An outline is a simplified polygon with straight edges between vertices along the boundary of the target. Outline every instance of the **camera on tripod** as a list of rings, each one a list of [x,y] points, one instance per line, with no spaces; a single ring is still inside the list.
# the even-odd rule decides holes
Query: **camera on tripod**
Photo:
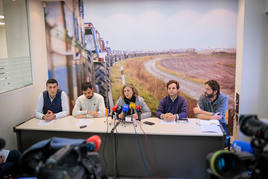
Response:
[[[212,153],[207,154],[207,161],[208,171],[211,175],[211,178],[229,178],[231,179],[238,178],[265,179],[268,178],[268,152],[264,151],[264,147],[265,147],[268,141],[268,124],[260,121],[256,115],[241,115],[239,119],[240,126],[240,130],[246,135],[252,137],[250,144],[246,144],[241,142],[241,146],[237,147],[241,150],[238,152],[233,152],[222,150]],[[248,152],[253,151],[253,154]]]
[[[56,138],[49,139],[41,141],[35,144],[24,152],[22,159],[24,173],[29,176],[35,176],[39,179],[49,179],[47,178],[56,179],[98,179],[103,178],[100,162],[99,156],[97,152],[100,146],[101,140],[99,136],[96,135],[91,137],[86,140],[80,139]]]

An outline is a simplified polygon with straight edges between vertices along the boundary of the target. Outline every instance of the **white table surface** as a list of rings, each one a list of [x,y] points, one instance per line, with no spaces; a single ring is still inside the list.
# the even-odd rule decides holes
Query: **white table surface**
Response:
[[[115,121],[110,118],[103,118],[83,119],[86,120],[91,120],[90,124],[86,127],[81,129],[78,124],[80,120],[70,116],[58,119],[48,125],[40,125],[40,119],[33,118],[17,126],[16,125],[16,130],[29,130],[52,131],[85,132],[107,133],[111,131],[116,121]],[[157,118],[148,118],[141,121],[140,123],[138,120],[135,124],[136,128],[136,132],[139,134],[143,134],[143,131],[149,135],[175,135],[198,136],[223,136],[223,133],[221,131],[217,133],[211,132],[201,132],[200,119],[190,118],[188,122],[180,122],[173,124],[169,124],[163,123],[163,121]],[[134,127],[132,123],[120,123],[116,128],[115,132],[123,134],[135,134]],[[142,122],[149,121],[155,123],[155,125],[147,125]]]

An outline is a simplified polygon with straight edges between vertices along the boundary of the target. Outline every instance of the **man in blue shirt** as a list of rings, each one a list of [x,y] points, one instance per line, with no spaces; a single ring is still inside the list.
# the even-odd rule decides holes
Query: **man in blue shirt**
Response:
[[[180,87],[178,82],[174,80],[170,80],[167,84],[167,86],[168,96],[167,96],[160,100],[160,102],[157,111],[157,117],[166,121],[173,121],[178,120],[182,118],[187,118],[188,114],[188,104],[186,100],[186,99],[181,96],[178,95],[179,89]]]
[[[205,83],[205,93],[201,95],[198,101],[197,107],[193,109],[195,116],[200,119],[210,120],[211,119],[219,120],[220,123],[226,134],[226,146],[228,143],[228,141],[230,137],[229,134],[225,120],[225,114],[228,108],[228,96],[220,92],[220,86],[216,80],[210,80],[206,82]]]
[[[69,111],[68,100],[66,93],[58,88],[58,82],[54,79],[48,79],[46,83],[46,90],[40,94],[36,108],[35,113],[36,118],[45,119],[43,120],[49,121],[54,119],[61,118],[67,116]]]

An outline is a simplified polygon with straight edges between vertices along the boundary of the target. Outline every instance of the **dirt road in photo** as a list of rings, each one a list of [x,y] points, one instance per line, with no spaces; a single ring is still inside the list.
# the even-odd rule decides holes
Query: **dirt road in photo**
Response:
[[[203,82],[210,79],[215,79],[220,83],[222,92],[228,95],[229,99],[229,107],[232,107],[234,105],[233,98],[234,100],[235,78],[235,55],[231,54],[211,54],[207,55],[197,54],[190,54],[186,55],[182,55],[178,56],[174,55],[163,57],[157,57],[152,60],[145,63],[145,69],[153,75],[157,77],[166,82],[172,79],[178,80],[180,82],[181,90],[188,95],[194,99],[198,99],[204,90]]]
[[[145,65],[146,70],[155,76],[166,82],[167,82],[172,79],[179,81],[180,85],[180,90],[181,90],[192,98],[194,99],[198,99],[200,96],[202,92],[200,89],[203,89],[203,85],[186,80],[185,79],[180,77],[163,71],[158,68],[157,69],[156,62],[162,59],[160,58],[156,58],[152,60],[147,62]]]

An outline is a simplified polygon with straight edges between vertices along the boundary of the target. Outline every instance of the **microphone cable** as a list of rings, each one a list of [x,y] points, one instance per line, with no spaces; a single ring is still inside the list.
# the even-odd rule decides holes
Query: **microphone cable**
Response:
[[[144,158],[140,143],[138,135],[136,131],[135,125],[133,121],[133,125],[134,129],[137,142],[140,154],[141,159],[142,159],[143,164],[147,174],[151,179],[152,177],[149,171]]]
[[[104,162],[104,168],[106,168],[107,164],[107,162],[105,158],[105,152],[106,140],[108,132],[109,124],[108,125],[109,120],[108,122],[109,115],[108,114],[105,120],[106,122],[106,132],[104,136],[104,141],[102,147],[102,154]]]
[[[147,146],[148,152],[150,156],[152,163],[152,165],[154,176],[156,176],[155,162],[154,158],[152,154],[151,145],[150,145],[148,137],[143,129],[141,125],[141,121],[140,123],[140,127],[145,137],[145,142]]]
[[[114,141],[114,161],[115,177],[118,178],[119,178],[118,162],[118,142],[117,129],[114,131],[117,131],[113,133]]]

